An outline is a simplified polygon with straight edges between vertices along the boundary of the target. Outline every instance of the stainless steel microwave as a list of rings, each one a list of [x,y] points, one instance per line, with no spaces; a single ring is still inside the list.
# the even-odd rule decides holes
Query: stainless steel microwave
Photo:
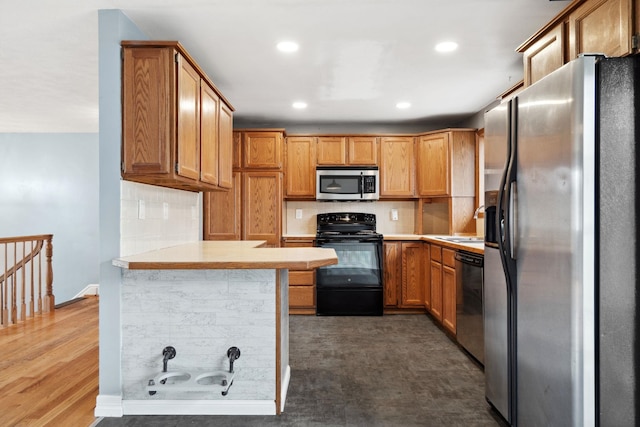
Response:
[[[379,199],[379,171],[377,166],[364,167],[342,166],[318,166],[316,169],[316,200],[323,201],[371,201]]]

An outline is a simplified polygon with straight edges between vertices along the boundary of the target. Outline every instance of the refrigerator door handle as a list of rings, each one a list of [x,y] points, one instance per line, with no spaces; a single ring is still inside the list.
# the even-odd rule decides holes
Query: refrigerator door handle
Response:
[[[516,260],[517,258],[517,248],[516,243],[517,241],[516,237],[517,229],[517,219],[518,215],[517,208],[517,182],[513,181],[510,188],[509,209],[509,236],[508,234],[509,241],[509,245],[510,255],[511,259]]]

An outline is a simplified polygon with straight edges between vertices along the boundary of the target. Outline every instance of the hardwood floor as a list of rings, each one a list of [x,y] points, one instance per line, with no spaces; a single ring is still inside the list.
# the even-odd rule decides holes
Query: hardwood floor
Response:
[[[94,412],[96,397],[98,393],[98,297],[88,296],[81,300],[56,309],[49,315],[44,315],[28,322],[0,330],[0,391],[0,426],[62,426],[87,427],[95,421]]]

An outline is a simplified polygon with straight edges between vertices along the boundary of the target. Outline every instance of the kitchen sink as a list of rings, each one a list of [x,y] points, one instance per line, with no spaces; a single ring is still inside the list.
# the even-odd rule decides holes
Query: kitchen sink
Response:
[[[456,236],[452,236],[450,237],[438,237],[438,239],[454,243],[484,243],[484,238],[482,237],[478,237]]]

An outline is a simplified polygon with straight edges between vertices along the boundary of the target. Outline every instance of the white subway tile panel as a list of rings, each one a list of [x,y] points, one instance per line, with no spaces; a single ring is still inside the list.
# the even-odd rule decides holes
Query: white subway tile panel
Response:
[[[275,400],[276,356],[276,325],[275,312],[276,270],[184,270],[170,271],[124,270],[121,302],[123,400],[199,399],[210,400],[230,399],[235,400]],[[151,397],[145,389],[147,382],[162,370],[162,350],[169,345],[175,347],[177,356],[168,363],[170,371],[181,370],[189,372],[208,370],[228,370],[227,348],[235,346],[241,350],[241,357],[234,364],[236,377],[227,397],[217,392],[159,392]]]

